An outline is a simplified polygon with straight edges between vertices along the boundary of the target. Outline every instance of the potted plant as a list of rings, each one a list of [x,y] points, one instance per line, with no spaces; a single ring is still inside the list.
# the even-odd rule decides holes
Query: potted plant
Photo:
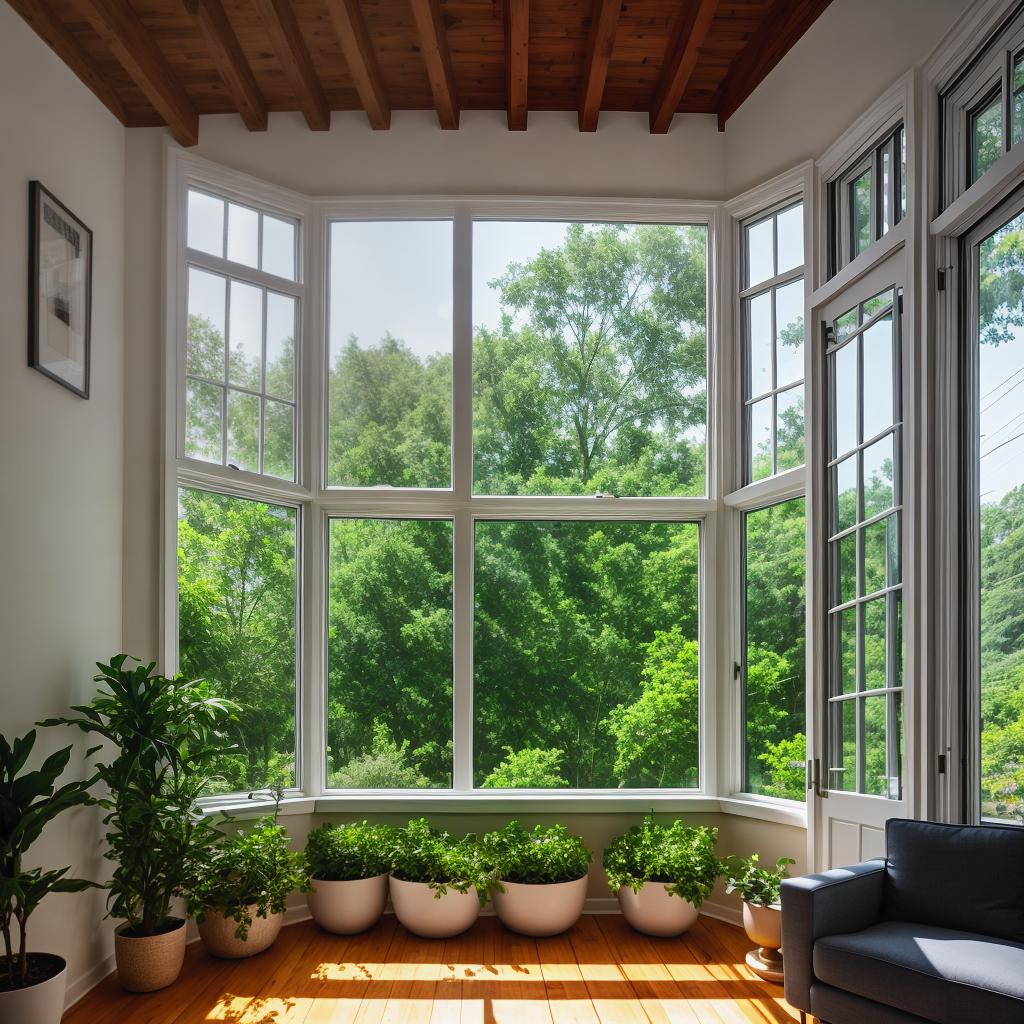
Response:
[[[641,825],[632,827],[627,833],[614,839],[604,852],[603,861],[611,890],[617,895],[622,913],[633,928],[644,933],[659,936],[677,935],[688,929],[696,920],[699,908],[709,895],[720,872],[714,852],[718,829],[707,826],[688,827],[679,819],[668,825],[659,825],[649,813]]]
[[[52,953],[27,951],[27,922],[43,898],[52,892],[76,893],[97,884],[90,881],[67,877],[68,867],[48,870],[24,867],[24,856],[46,824],[68,808],[93,803],[87,792],[93,780],[71,782],[57,788],[57,781],[70,760],[71,745],[51,754],[36,771],[24,770],[37,738],[34,730],[10,742],[0,733],[0,930],[3,934],[4,954],[0,959],[0,1020],[29,1024],[58,1024],[63,1013],[67,975],[65,959]]]
[[[172,913],[172,906],[195,865],[204,861],[220,834],[197,807],[196,800],[208,790],[216,759],[232,747],[223,729],[235,712],[235,704],[215,696],[205,681],[170,678],[154,673],[155,663],[129,665],[126,654],[113,657],[108,666],[98,662],[100,690],[89,705],[72,707],[77,716],[47,720],[44,725],[69,724],[108,742],[89,751],[96,756],[97,775],[109,792],[97,802],[104,808],[107,847],[104,856],[116,864],[108,889],[109,914],[125,922],[115,930],[115,957],[121,986],[132,992],[152,991],[171,984],[180,972],[185,950],[185,921]]]
[[[476,920],[490,884],[476,837],[472,835],[458,840],[446,832],[433,829],[425,818],[411,820],[406,827],[396,831],[390,881],[392,905],[399,921],[412,932],[422,937],[437,938],[454,936],[468,929]]]
[[[255,955],[270,947],[280,932],[289,895],[295,890],[308,891],[309,883],[303,854],[290,851],[287,831],[272,817],[265,817],[248,830],[241,830],[213,846],[206,862],[198,865],[186,883],[188,909],[196,916],[200,937],[208,951],[218,957],[234,959]]]
[[[796,862],[791,858],[780,858],[773,869],[759,867],[756,853],[747,858],[732,856],[723,861],[727,880],[726,893],[737,892],[743,901],[743,922],[747,935],[759,947],[746,955],[746,963],[756,974],[767,980],[778,982],[783,981],[783,961],[781,951],[781,883],[788,875],[788,866]]]
[[[305,849],[306,863],[311,880],[307,901],[313,919],[325,930],[338,934],[354,934],[372,927],[380,918],[387,900],[388,880],[395,840],[395,831],[391,826],[369,824],[362,821],[348,824],[325,824],[310,832]]]
[[[573,926],[582,912],[586,897],[588,874],[592,854],[580,837],[572,834],[561,824],[546,828],[539,825],[529,832],[517,821],[511,821],[504,828],[481,837],[480,843],[484,858],[495,877],[492,892],[496,914],[506,927],[528,936],[546,936],[561,933]]]

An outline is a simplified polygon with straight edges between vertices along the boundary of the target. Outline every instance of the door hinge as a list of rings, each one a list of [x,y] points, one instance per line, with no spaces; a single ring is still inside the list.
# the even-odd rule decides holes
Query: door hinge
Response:
[[[733,672],[733,676],[734,680],[740,679],[742,676],[742,666],[740,662],[734,662]]]
[[[936,272],[936,285],[937,291],[943,292],[946,287],[946,268],[938,268]]]
[[[937,756],[937,766],[938,774],[942,775],[946,774],[947,768],[947,755],[943,753]]]

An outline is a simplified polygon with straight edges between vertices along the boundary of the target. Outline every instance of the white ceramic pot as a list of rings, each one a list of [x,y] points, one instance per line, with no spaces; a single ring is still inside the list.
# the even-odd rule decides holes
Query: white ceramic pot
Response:
[[[29,953],[29,958],[46,958],[61,966],[59,971],[47,980],[27,987],[10,991],[0,991],[0,1022],[14,1024],[59,1024],[63,1012],[67,978],[67,964],[62,958],[52,954]]]
[[[378,921],[384,910],[388,889],[388,874],[381,875],[364,879],[338,881],[312,880],[313,890],[307,894],[307,903],[314,921],[323,929],[336,934],[354,934],[367,930]]]
[[[153,936],[132,937],[124,934],[127,925],[122,925],[115,930],[115,957],[119,982],[126,991],[139,993],[155,991],[167,987],[177,979],[181,971],[186,948],[186,930],[184,920],[178,920],[173,928]]]
[[[514,931],[525,935],[538,937],[555,935],[564,932],[575,924],[582,912],[586,899],[587,875],[573,881],[545,884],[532,884],[503,882],[506,892],[494,891],[493,899],[496,914],[504,925]]]
[[[618,894],[620,908],[628,923],[637,930],[646,934],[662,937],[675,936],[689,929],[698,918],[698,908],[679,896],[667,893],[669,883],[648,881],[637,893],[627,886],[620,887]]]
[[[429,938],[446,938],[462,933],[476,921],[480,908],[476,888],[472,887],[464,894],[449,888],[439,899],[427,883],[410,882],[395,878],[392,874],[389,884],[393,909],[399,921],[410,931],[419,936]]]
[[[767,906],[757,905],[744,901],[742,908],[742,920],[747,935],[757,946],[776,951],[781,945],[781,904]]]
[[[283,923],[284,913],[271,914],[264,918],[257,915],[257,905],[247,907],[253,920],[245,940],[234,937],[237,924],[233,917],[225,916],[219,909],[207,908],[203,921],[198,924],[198,931],[205,947],[213,955],[221,958],[236,959],[253,956],[269,948],[277,938]]]

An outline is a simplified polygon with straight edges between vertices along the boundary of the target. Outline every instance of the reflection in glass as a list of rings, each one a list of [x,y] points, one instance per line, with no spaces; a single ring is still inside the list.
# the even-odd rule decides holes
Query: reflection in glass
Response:
[[[894,492],[894,434],[889,434],[863,450],[863,475],[862,479],[863,497],[863,519],[867,519],[892,507],[896,500]]]
[[[772,293],[768,291],[747,300],[749,345],[748,352],[749,374],[748,397],[756,397],[770,392],[773,387],[772,354],[772,308]]]
[[[256,396],[229,389],[227,396],[227,464],[235,466],[239,469],[255,473],[259,473],[260,405],[260,399]]]
[[[773,399],[770,397],[747,406],[748,423],[751,459],[751,463],[748,468],[750,480],[754,481],[771,476],[773,472],[772,434],[773,430]]]
[[[187,245],[191,248],[219,257],[224,256],[224,201],[211,195],[191,189],[188,191],[187,212]]]
[[[769,217],[746,228],[746,263],[747,267],[746,286],[751,287],[776,275],[773,248],[773,218]]]
[[[846,535],[833,543],[838,553],[837,584],[836,604],[844,604],[854,599],[857,595],[857,533],[855,531]]]
[[[851,231],[854,257],[866,250],[872,240],[871,210],[872,206],[871,196],[872,192],[872,171],[868,169],[850,184],[851,216]]]
[[[188,267],[188,316],[186,346],[186,372],[212,380],[223,381],[225,372],[225,309],[226,281],[224,277]]]
[[[1001,92],[997,92],[985,107],[972,114],[970,126],[971,152],[971,182],[975,181],[991,167],[1003,153],[1003,113]]]
[[[857,792],[857,751],[856,700],[833,701],[830,705],[831,721],[830,725],[831,747],[828,788],[838,791]]]
[[[833,481],[833,532],[837,533],[853,526],[857,521],[857,493],[858,455],[852,455],[832,467]]]
[[[886,696],[874,696],[863,701],[864,728],[864,786],[863,790],[866,794],[885,797],[890,795],[890,782],[887,767],[887,712],[889,701]]]
[[[886,601],[884,597],[866,602],[861,607],[864,620],[864,667],[862,688],[867,690],[881,688],[887,686]]]

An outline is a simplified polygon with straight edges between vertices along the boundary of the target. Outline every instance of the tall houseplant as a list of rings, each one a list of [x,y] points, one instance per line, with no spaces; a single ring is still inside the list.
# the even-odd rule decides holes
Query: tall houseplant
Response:
[[[195,805],[198,798],[207,791],[216,759],[231,747],[224,729],[236,710],[235,704],[215,696],[206,682],[166,677],[154,672],[155,663],[143,664],[120,653],[107,664],[97,663],[100,689],[90,704],[71,708],[78,715],[47,720],[44,725],[68,724],[107,741],[95,749],[98,776],[109,792],[98,801],[105,810],[106,855],[116,866],[109,884],[109,914],[126,922],[115,931],[115,951],[121,984],[130,991],[151,991],[174,982],[181,968],[185,942],[184,920],[172,916],[172,901],[183,892],[183,882],[221,836]]]
[[[76,893],[97,884],[90,881],[68,877],[69,867],[48,870],[24,867],[24,856],[47,824],[66,809],[92,803],[88,790],[93,780],[69,782],[59,788],[56,783],[69,762],[72,747],[68,746],[48,756],[38,770],[24,770],[36,742],[35,730],[10,742],[0,733],[0,923],[5,953],[0,962],[0,1020],[31,1024],[56,1024],[62,1015],[66,982],[66,961],[53,954],[27,951],[27,928],[29,919],[44,897],[53,892]]]

